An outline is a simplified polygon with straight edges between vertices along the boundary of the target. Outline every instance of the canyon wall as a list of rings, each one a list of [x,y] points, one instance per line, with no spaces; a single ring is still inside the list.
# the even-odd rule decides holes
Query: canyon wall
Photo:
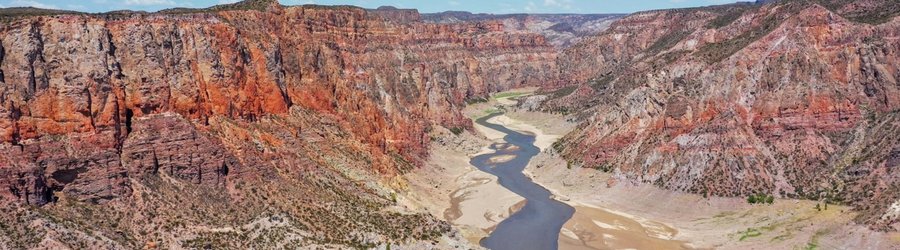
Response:
[[[396,173],[396,168],[386,155],[395,154],[417,163],[426,153],[425,131],[433,124],[464,128],[471,125],[458,111],[466,100],[511,87],[539,84],[553,78],[555,53],[540,34],[504,34],[500,23],[428,24],[390,19],[390,11],[372,12],[350,7],[283,7],[274,5],[263,11],[232,11],[186,14],[128,14],[116,16],[67,15],[21,19],[2,28],[2,80],[4,88],[0,96],[0,140],[3,144],[3,177],[16,179],[4,181],[3,195],[39,204],[47,202],[48,190],[76,192],[88,199],[117,196],[125,190],[120,179],[138,175],[153,157],[151,152],[134,153],[145,150],[151,139],[143,138],[143,130],[164,131],[168,125],[188,126],[173,132],[182,133],[194,128],[206,131],[215,117],[255,121],[270,115],[288,115],[290,108],[301,108],[338,116],[350,135],[366,144],[376,159],[371,166],[384,173]],[[241,173],[244,167],[212,137],[191,135],[185,139],[197,145],[157,145],[161,150],[196,149],[196,154],[209,159],[193,159],[179,164],[185,178],[203,182],[228,164],[231,173]],[[167,114],[181,118],[166,119],[155,125],[154,114]],[[139,154],[143,163],[119,160]],[[110,179],[110,183],[98,184],[92,178]],[[175,139],[157,143],[174,143]]]
[[[900,122],[897,118],[900,107],[900,21],[896,17],[898,5],[895,1],[776,1],[766,4],[738,4],[701,8],[640,12],[619,20],[606,31],[562,52],[558,65],[572,85],[547,92],[553,99],[544,103],[543,109],[573,114],[583,121],[580,127],[556,145],[571,163],[613,172],[619,179],[650,183],[666,188],[710,195],[739,196],[761,193],[850,204],[863,212],[858,220],[880,229],[897,229],[900,193],[897,168],[900,164]]]
[[[259,247],[253,239],[219,236],[226,231],[207,231],[185,226],[185,221],[210,227],[252,224],[266,218],[268,227],[288,226],[292,236],[302,242],[373,247],[376,242],[412,239],[429,241],[448,231],[447,225],[423,214],[398,214],[381,208],[392,204],[390,192],[379,182],[420,165],[427,155],[428,131],[437,126],[468,130],[472,123],[459,112],[468,100],[483,98],[494,92],[520,86],[535,86],[556,79],[555,50],[541,34],[505,32],[502,22],[424,23],[416,11],[387,9],[369,10],[354,7],[282,6],[275,1],[253,0],[205,9],[174,9],[158,13],[120,12],[93,15],[50,11],[6,17],[0,31],[0,201],[5,209],[0,245],[15,248],[49,243],[41,237],[80,239],[67,243],[133,248],[144,242],[179,247],[213,239],[225,246]],[[101,222],[85,213],[109,215]],[[260,232],[241,231],[240,235],[266,235]],[[73,223],[37,226],[62,221]],[[261,230],[251,226],[239,230]],[[30,9],[8,10],[29,13]]]

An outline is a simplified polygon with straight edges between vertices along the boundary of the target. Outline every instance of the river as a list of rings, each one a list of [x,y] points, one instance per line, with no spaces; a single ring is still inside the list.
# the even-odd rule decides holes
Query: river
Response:
[[[563,225],[573,216],[575,208],[551,198],[551,192],[534,182],[523,173],[531,158],[539,153],[540,149],[534,145],[535,136],[515,131],[500,125],[486,121],[501,114],[496,113],[475,120],[478,124],[504,133],[506,143],[494,143],[489,147],[496,152],[476,156],[469,162],[480,170],[498,177],[500,185],[526,199],[526,205],[501,222],[489,236],[481,241],[481,245],[487,248],[497,250],[513,249],[517,250],[540,249],[557,249],[560,231]],[[505,157],[516,156],[509,161],[492,161],[492,158],[497,159]]]

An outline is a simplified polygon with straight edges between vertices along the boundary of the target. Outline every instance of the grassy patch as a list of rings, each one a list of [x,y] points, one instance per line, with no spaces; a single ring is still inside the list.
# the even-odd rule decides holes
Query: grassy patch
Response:
[[[810,242],[803,246],[802,249],[807,250],[811,250],[818,249],[818,245],[816,243]]]
[[[530,94],[526,92],[503,92],[497,94],[492,97],[493,99],[510,98],[522,96]]]
[[[497,113],[501,113],[503,111],[495,107],[494,107],[483,110],[485,111],[483,112],[488,115]]]
[[[819,242],[819,238],[820,238],[831,231],[830,230],[824,229],[815,232],[815,233],[811,238],[809,242],[804,246],[803,245],[803,249],[811,250],[814,249],[818,249]]]
[[[744,240],[749,238],[761,236],[762,234],[762,232],[754,228],[748,228],[746,231],[742,231],[740,236],[739,241],[744,241]]]
[[[733,211],[725,211],[723,212],[722,212],[713,216],[713,218],[721,218],[734,215],[737,213]]]
[[[576,90],[578,86],[574,85],[570,86],[569,86],[562,88],[561,88],[550,93],[550,99],[554,99],[567,96],[571,94]]]

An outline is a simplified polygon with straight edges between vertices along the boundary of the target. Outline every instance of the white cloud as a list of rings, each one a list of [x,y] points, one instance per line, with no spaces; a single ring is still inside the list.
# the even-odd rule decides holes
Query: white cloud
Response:
[[[86,10],[87,8],[86,6],[78,4],[67,4],[66,7],[67,9],[74,10]]]
[[[456,1],[449,1],[448,3],[453,6],[457,6],[460,5],[460,2]]]
[[[47,9],[59,9],[59,7],[55,5],[51,4],[45,4],[40,2],[28,0],[16,0],[9,3],[10,8],[11,7],[31,7]]]
[[[229,4],[238,2],[241,0],[219,0],[218,4]]]
[[[522,9],[526,12],[531,12],[535,11],[537,7],[535,3],[533,1],[529,1],[525,7]]]
[[[553,7],[567,9],[572,9],[572,1],[570,0],[544,0],[544,1],[543,5],[547,7]]]
[[[125,3],[127,5],[143,5],[147,6],[152,5],[175,5],[175,3],[171,0],[126,0]]]

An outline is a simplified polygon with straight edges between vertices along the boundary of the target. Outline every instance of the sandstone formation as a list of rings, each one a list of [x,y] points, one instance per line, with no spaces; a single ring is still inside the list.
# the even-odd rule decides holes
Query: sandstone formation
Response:
[[[273,0],[253,0],[205,9],[173,9],[157,13],[119,12],[94,15],[29,9],[11,9],[0,29],[0,200],[5,213],[0,222],[0,247],[54,246],[45,239],[72,239],[62,245],[135,248],[144,243],[172,247],[239,246],[269,248],[245,236],[266,234],[255,230],[288,230],[282,240],[270,246],[329,244],[370,247],[386,242],[431,241],[448,232],[447,224],[422,214],[400,214],[384,208],[392,204],[389,191],[378,182],[419,165],[427,154],[428,131],[434,126],[468,129],[472,123],[459,112],[467,101],[513,87],[556,81],[555,50],[541,34],[506,32],[502,22],[424,23],[416,11],[390,9],[368,10],[354,7],[282,6]]]
[[[896,19],[897,1],[776,1],[766,4],[738,4],[701,8],[640,12],[619,20],[606,31],[562,52],[558,64],[570,86],[548,93],[554,98],[543,103],[544,109],[575,114],[585,122],[556,145],[571,162],[615,173],[619,178],[655,184],[666,188],[710,195],[739,196],[761,193],[850,204],[865,212],[858,220],[882,229],[898,228],[897,202],[900,196],[897,168],[900,143],[898,112],[900,105],[900,54],[900,19]]]
[[[398,206],[393,177],[420,166],[428,154],[429,132],[439,125],[458,132],[472,127],[460,108],[504,89],[539,85],[544,95],[530,98],[529,107],[570,114],[583,124],[553,146],[572,164],[612,172],[618,179],[650,183],[666,188],[710,195],[741,196],[759,193],[848,204],[863,212],[858,221],[882,230],[900,230],[900,113],[900,18],[900,4],[890,0],[826,0],[764,1],[698,8],[639,12],[622,18],[618,15],[496,15],[450,12],[421,15],[415,10],[386,7],[370,10],[347,6],[283,6],[272,0],[250,0],[203,9],[172,9],[153,13],[124,11],[94,14],[24,8],[0,9],[0,184],[0,248],[294,248],[298,247],[371,248],[394,243],[427,246],[458,237],[445,221]]]
[[[57,144],[84,143],[93,148],[79,154],[70,153],[64,160],[86,165],[81,172],[102,168],[110,171],[103,175],[122,176],[120,168],[139,173],[161,157],[188,153],[180,148],[197,148],[195,153],[211,159],[184,159],[177,166],[194,168],[195,175],[210,175],[228,157],[214,136],[203,136],[187,130],[208,129],[210,119],[217,117],[255,121],[266,115],[285,115],[294,106],[339,116],[350,134],[366,143],[378,161],[372,166],[384,173],[395,172],[397,167],[383,159],[393,153],[415,162],[426,154],[424,132],[432,123],[455,128],[469,126],[458,110],[465,100],[514,86],[533,85],[552,79],[554,52],[539,34],[505,34],[500,23],[427,24],[416,22],[419,14],[388,10],[369,12],[353,7],[283,7],[271,4],[267,9],[173,14],[72,15],[24,18],[3,27],[3,84],[0,137],[10,150],[6,157],[21,158],[21,167],[7,160],[2,169],[24,169],[53,167],[41,159],[61,156],[48,149]],[[44,187],[22,187],[20,197],[35,197]],[[56,172],[43,169],[40,175],[51,176]],[[196,176],[188,178],[200,182],[204,179]],[[61,183],[56,191],[67,191]],[[185,146],[180,139],[191,141]]]

